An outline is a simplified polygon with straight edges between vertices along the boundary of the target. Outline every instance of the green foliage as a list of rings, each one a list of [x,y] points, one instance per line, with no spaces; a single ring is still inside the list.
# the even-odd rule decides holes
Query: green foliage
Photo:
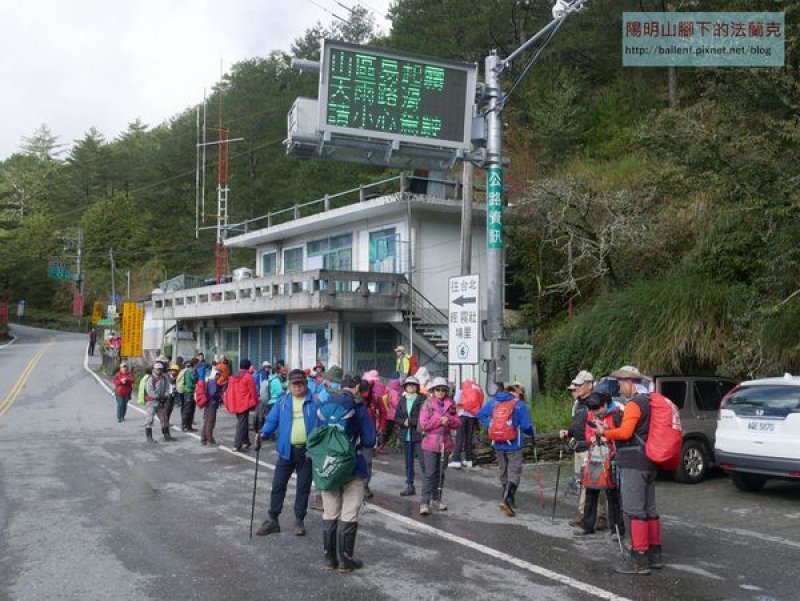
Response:
[[[724,349],[732,334],[732,320],[743,310],[747,292],[745,288],[734,283],[710,282],[705,276],[694,274],[675,274],[661,279],[638,282],[618,292],[602,295],[593,306],[557,328],[542,350],[546,366],[546,382],[548,391],[562,390],[579,369],[589,369],[596,375],[607,373],[625,364],[637,364],[644,372],[707,372],[725,361]]]
[[[567,394],[561,393],[544,394],[536,395],[530,405],[532,419],[537,433],[557,432],[558,430],[566,428],[570,424],[573,401]]]

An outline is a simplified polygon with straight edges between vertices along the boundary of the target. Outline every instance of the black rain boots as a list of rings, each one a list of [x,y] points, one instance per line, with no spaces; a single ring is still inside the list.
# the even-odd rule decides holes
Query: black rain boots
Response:
[[[615,572],[622,574],[639,575],[648,575],[651,573],[650,566],[650,558],[648,552],[641,552],[631,551],[629,556],[625,557],[622,563],[618,566],[614,568]]]
[[[153,439],[152,428],[147,428],[145,429],[147,441],[151,443],[155,443],[158,442]]]
[[[323,539],[325,563],[323,569],[327,571],[334,571],[339,567],[339,563],[337,553],[337,528],[338,520],[323,520]]]
[[[358,522],[340,522],[338,534],[338,542],[340,562],[338,569],[339,573],[348,573],[354,570],[362,568],[363,562],[353,558],[356,535],[358,526]]]
[[[162,427],[162,433],[164,441],[173,441],[174,439],[171,435],[170,428],[168,427]]]

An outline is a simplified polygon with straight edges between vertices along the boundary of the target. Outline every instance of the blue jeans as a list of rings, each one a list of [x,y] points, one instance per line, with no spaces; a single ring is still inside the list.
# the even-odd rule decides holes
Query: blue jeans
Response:
[[[272,520],[277,520],[282,510],[288,483],[293,473],[297,472],[296,493],[294,508],[296,520],[303,520],[306,515],[312,480],[311,465],[311,459],[306,454],[305,446],[291,446],[291,457],[288,461],[279,456],[275,469],[272,484],[271,496],[268,517]]]
[[[130,397],[122,397],[115,394],[117,414],[117,419],[120,423],[124,418],[126,414],[127,406]]]

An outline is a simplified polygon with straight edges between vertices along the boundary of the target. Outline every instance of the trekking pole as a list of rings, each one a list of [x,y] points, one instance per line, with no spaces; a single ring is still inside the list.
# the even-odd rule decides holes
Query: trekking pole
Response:
[[[554,521],[556,509],[558,488],[559,484],[561,469],[561,464],[563,456],[563,444],[560,444],[559,449],[559,457],[557,469],[557,474],[554,495],[553,500],[553,504],[551,517],[551,521]]]
[[[622,537],[620,534],[619,524],[615,522],[615,525],[614,525],[621,554],[624,558],[625,554],[623,546]]]
[[[254,516],[256,496],[259,461],[259,457],[261,448],[261,440],[260,435],[257,434],[256,441],[256,450],[255,467],[252,500],[250,522],[249,537],[252,541],[253,534]]]
[[[545,503],[543,487],[542,478],[542,473],[541,464],[539,463],[537,450],[536,445],[534,440],[533,444],[534,460],[537,466],[537,471],[536,478],[537,486],[541,507],[544,512],[545,509]]]
[[[438,492],[438,499],[441,504],[442,501],[443,486],[445,463],[445,451],[444,436],[442,436],[440,458],[440,468]]]

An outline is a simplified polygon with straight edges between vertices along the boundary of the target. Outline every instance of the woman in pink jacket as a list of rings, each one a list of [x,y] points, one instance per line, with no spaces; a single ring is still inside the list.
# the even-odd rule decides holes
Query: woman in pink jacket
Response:
[[[447,509],[447,505],[441,500],[444,481],[444,471],[454,446],[452,434],[460,425],[460,419],[456,414],[455,404],[450,395],[449,385],[444,378],[436,377],[430,384],[431,396],[424,402],[420,412],[419,427],[423,435],[421,446],[422,450],[424,471],[424,485],[421,498],[420,515],[429,515],[431,507],[442,511]]]

